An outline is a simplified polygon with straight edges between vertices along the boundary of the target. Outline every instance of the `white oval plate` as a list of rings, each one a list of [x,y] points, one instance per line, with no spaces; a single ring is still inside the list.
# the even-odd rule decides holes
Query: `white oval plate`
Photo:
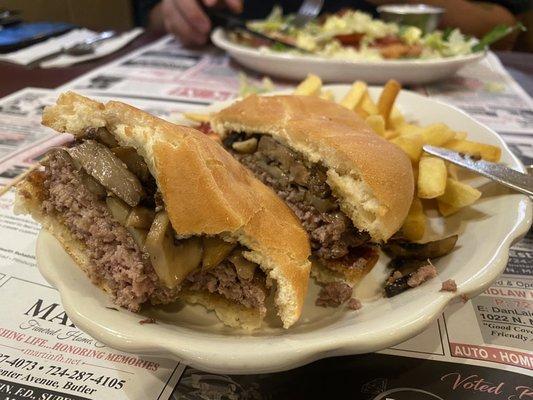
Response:
[[[280,78],[299,80],[304,80],[308,73],[313,73],[319,76],[326,82],[352,82],[356,80],[362,80],[372,84],[383,84],[388,80],[393,78],[404,84],[420,84],[440,80],[452,75],[465,65],[479,60],[486,56],[484,52],[467,55],[439,59],[421,60],[409,60],[357,61],[329,59],[324,57],[271,52],[252,48],[231,42],[222,28],[216,28],[211,35],[212,42],[218,47],[225,50],[239,63],[253,70]]]
[[[138,315],[123,310],[117,311],[107,308],[112,305],[106,295],[91,284],[51,235],[43,231],[38,238],[36,255],[39,268],[46,279],[59,290],[65,311],[77,326],[98,340],[112,347],[128,352],[176,357],[199,369],[223,373],[258,373],[286,370],[329,356],[371,352],[397,344],[419,333],[437,318],[450,301],[462,295],[472,297],[486,289],[505,269],[510,245],[525,234],[531,225],[532,211],[530,200],[526,196],[510,192],[482,178],[474,178],[469,181],[483,191],[483,197],[473,206],[443,221],[434,211],[430,223],[437,235],[459,233],[458,247],[449,255],[436,261],[439,277],[390,299],[380,297],[382,285],[387,275],[386,266],[387,258],[383,255],[376,266],[356,289],[356,296],[363,301],[363,308],[356,312],[343,309],[324,309],[313,305],[319,288],[312,282],[301,320],[289,330],[282,329],[277,319],[270,316],[261,330],[247,334],[224,327],[213,314],[201,307],[178,304],[163,308],[152,308]],[[405,115],[422,123],[444,122],[454,129],[468,132],[470,139],[498,145],[502,148],[502,161],[520,171],[525,169],[499,136],[458,109],[407,91],[402,91],[396,103]],[[459,286],[456,293],[440,292],[441,282],[453,278]],[[338,100],[350,87],[346,85],[328,85]],[[156,318],[157,324],[139,324],[147,315]],[[209,107],[206,111],[212,111],[227,106],[227,102]],[[370,88],[371,97],[377,98],[381,88]]]

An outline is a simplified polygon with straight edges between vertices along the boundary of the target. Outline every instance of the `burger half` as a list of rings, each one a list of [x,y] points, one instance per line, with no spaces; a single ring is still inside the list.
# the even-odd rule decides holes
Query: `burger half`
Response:
[[[211,116],[210,129],[220,135],[225,148],[264,183],[274,189],[299,218],[310,238],[313,258],[312,274],[320,283],[327,284],[327,290],[319,301],[324,305],[338,305],[351,297],[351,288],[364,277],[377,261],[378,256],[375,244],[383,243],[399,230],[411,205],[414,189],[413,173],[409,159],[400,149],[374,133],[357,114],[337,104],[312,96],[262,96],[252,95]]]
[[[225,324],[250,329],[259,327],[267,311],[269,292],[285,329],[296,323],[301,313],[310,271],[308,238],[291,210],[268,188],[243,167],[217,143],[194,129],[174,125],[125,104],[111,101],[105,105],[70,92],[60,96],[56,105],[45,109],[42,123],[60,132],[67,132],[76,136],[72,147],[52,149],[43,162],[44,170],[35,170],[18,187],[16,208],[31,215],[53,234],[91,280],[110,295],[116,304],[136,313],[145,303],[164,304],[181,299],[193,303],[198,303],[215,312]]]

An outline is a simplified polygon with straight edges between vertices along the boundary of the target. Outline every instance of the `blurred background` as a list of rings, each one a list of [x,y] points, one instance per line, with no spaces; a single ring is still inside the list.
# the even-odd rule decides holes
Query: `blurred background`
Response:
[[[134,26],[144,25],[148,20],[147,15],[152,7],[158,3],[157,1],[135,0],[0,0],[0,9],[13,10],[19,11],[19,17],[28,22],[48,21],[53,22],[68,22],[95,30],[113,29],[120,31],[129,29]],[[533,52],[533,15],[531,1],[512,0],[497,3],[509,3],[508,7],[513,8],[515,3],[520,4],[520,10],[527,9],[515,15],[515,18],[526,26],[527,31],[520,33],[510,49],[506,45],[506,50]],[[523,7],[527,2],[530,7]],[[248,2],[245,0],[245,10]],[[296,6],[300,3],[295,1]],[[493,48],[498,49],[498,45]]]
[[[20,12],[19,16],[26,22],[38,22],[42,21],[57,22],[67,22],[86,27],[90,29],[99,30],[109,29],[126,30],[134,26],[134,10],[135,2],[128,0],[0,0],[0,9],[18,10]]]

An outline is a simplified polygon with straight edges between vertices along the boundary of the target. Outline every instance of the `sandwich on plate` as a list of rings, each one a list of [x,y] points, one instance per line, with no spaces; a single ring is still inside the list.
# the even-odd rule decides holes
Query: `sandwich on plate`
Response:
[[[103,104],[70,92],[60,96],[56,105],[46,108],[43,117],[43,124],[56,130],[74,135],[75,139],[70,147],[52,149],[42,161],[44,168],[34,171],[18,186],[16,207],[18,211],[31,214],[46,230],[53,234],[93,283],[109,294],[115,304],[137,313],[145,303],[166,304],[180,299],[192,303],[198,303],[215,312],[226,325],[251,329],[259,327],[269,308],[276,309],[285,329],[295,323],[300,316],[308,283],[310,250],[307,236],[293,212],[268,188],[259,181],[218,144],[196,130],[166,122],[128,105],[113,101]]]
[[[210,116],[210,129],[221,136],[223,145],[238,160],[275,191],[295,213],[308,233],[311,242],[313,267],[311,274],[325,286],[316,304],[336,306],[351,298],[351,289],[371,270],[378,258],[376,244],[384,243],[399,230],[409,210],[413,198],[414,182],[410,160],[401,149],[374,133],[357,114],[335,103],[312,96],[281,95],[275,96],[262,96],[252,95]]]

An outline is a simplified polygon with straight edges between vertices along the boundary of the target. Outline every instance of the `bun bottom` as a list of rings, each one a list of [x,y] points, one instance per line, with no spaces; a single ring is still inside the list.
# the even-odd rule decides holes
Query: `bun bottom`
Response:
[[[317,283],[321,284],[325,284],[335,282],[342,282],[347,284],[353,287],[361,281],[371,270],[374,266],[374,263],[368,263],[362,268],[357,269],[352,271],[343,272],[334,271],[318,263],[314,262],[311,269],[311,276],[315,279]]]
[[[207,292],[196,292],[186,291],[180,293],[180,298],[191,304],[200,304],[208,310],[214,311],[216,315],[224,324],[234,328],[241,328],[245,330],[251,330],[258,329],[261,325],[265,314],[256,308],[248,308],[230,301],[223,297],[211,294]]]

